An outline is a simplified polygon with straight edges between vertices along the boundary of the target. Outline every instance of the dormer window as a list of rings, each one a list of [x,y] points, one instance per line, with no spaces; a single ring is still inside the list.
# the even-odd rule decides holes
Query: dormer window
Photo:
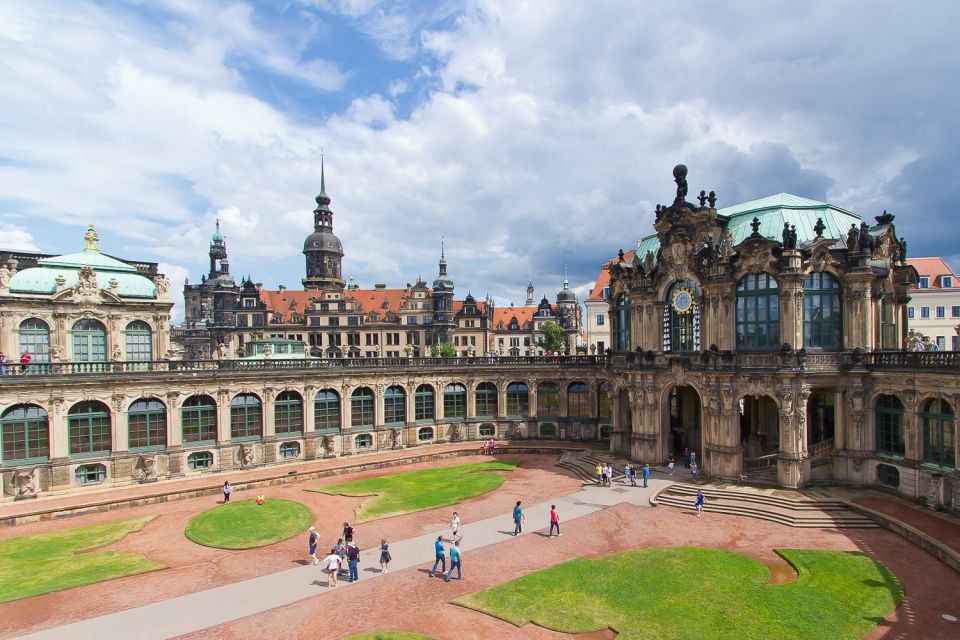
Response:
[[[918,287],[920,289],[929,289],[929,276],[922,276],[919,278]]]
[[[952,280],[952,276],[942,275],[944,276],[940,276],[940,288],[953,288]]]

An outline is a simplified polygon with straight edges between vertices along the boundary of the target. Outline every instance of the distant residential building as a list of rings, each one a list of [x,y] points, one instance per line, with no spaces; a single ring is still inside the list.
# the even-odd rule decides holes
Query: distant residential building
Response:
[[[940,350],[960,351],[960,338],[956,329],[960,324],[960,279],[942,257],[908,258],[908,263],[916,269],[919,275],[917,286],[909,290],[910,300],[907,311],[909,327],[925,336],[929,336]]]
[[[611,345],[609,315],[610,278],[608,266],[612,260],[601,266],[597,279],[584,305],[586,309],[585,330],[585,341],[590,354],[603,354]],[[635,254],[633,250],[624,253],[624,260],[632,261]]]

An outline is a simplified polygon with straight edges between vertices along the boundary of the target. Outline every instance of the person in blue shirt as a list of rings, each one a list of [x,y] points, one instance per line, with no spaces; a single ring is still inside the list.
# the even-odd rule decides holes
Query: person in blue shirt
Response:
[[[649,464],[644,464],[642,471],[643,483],[643,487],[646,488],[648,487],[648,481],[650,473]]]
[[[519,535],[522,531],[522,524],[525,520],[525,516],[523,514],[521,505],[521,501],[518,500],[513,510],[513,518],[515,525],[514,536]]]
[[[454,568],[456,568],[458,574],[457,579],[462,581],[462,575],[460,555],[460,550],[457,541],[454,541],[449,550],[450,556],[450,566],[444,581],[449,582],[451,578]]]
[[[705,502],[705,497],[702,491],[698,490],[695,502],[694,507],[697,513],[697,517],[701,517],[703,513],[703,509]]]
[[[437,538],[435,542],[435,561],[433,567],[430,572],[430,576],[434,578],[438,564],[441,566],[441,574],[446,570],[445,552],[442,535]]]

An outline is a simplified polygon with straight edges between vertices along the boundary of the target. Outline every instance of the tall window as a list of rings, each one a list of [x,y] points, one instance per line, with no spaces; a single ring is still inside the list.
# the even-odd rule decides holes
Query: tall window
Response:
[[[90,319],[83,319],[74,323],[71,331],[73,354],[73,360],[77,362],[106,362],[106,330],[103,324],[96,320]]]
[[[429,421],[435,419],[435,394],[432,386],[424,384],[417,387],[415,394],[415,421]]]
[[[485,382],[478,385],[476,389],[475,399],[476,403],[476,417],[496,417],[498,408],[498,400],[497,396],[498,392],[496,386],[489,382]]]
[[[567,390],[568,416],[573,417],[590,417],[591,413],[590,409],[589,394],[589,387],[584,382],[574,382],[569,385]]]
[[[216,402],[209,395],[191,396],[184,402],[181,413],[182,437],[184,444],[188,445],[216,443],[217,438],[217,409]]]
[[[462,384],[454,383],[446,386],[444,390],[444,418],[462,418],[466,416],[466,389]]]
[[[263,423],[262,406],[259,397],[253,394],[237,394],[230,403],[231,439],[237,439],[254,438],[262,436]]]
[[[406,399],[404,389],[398,386],[389,386],[384,393],[384,416],[386,425],[400,425],[406,423],[406,416],[405,409]]]
[[[895,350],[900,348],[897,337],[897,308],[895,303],[891,294],[884,294],[882,299],[881,308],[881,349]]]
[[[146,322],[140,321],[133,321],[127,325],[125,332],[126,350],[126,357],[127,361],[148,361],[152,360],[152,338],[150,326]]]
[[[304,429],[303,403],[301,395],[294,391],[285,391],[278,395],[275,401],[275,435],[300,435]]]
[[[86,455],[108,455],[112,449],[110,417],[109,409],[103,403],[94,401],[85,401],[73,405],[68,413],[68,430],[69,454],[81,456]]]
[[[128,446],[130,450],[158,449],[166,446],[167,424],[167,416],[165,404],[156,398],[144,398],[132,403],[128,410]]]
[[[779,292],[776,280],[768,274],[750,274],[739,280],[736,291],[736,343],[738,349],[774,349],[779,347]]]
[[[366,387],[360,387],[353,392],[351,399],[351,426],[354,428],[372,428],[374,425],[374,396],[372,391]]]
[[[956,463],[956,446],[955,415],[953,409],[947,402],[940,399],[929,399],[924,404],[921,416],[923,427],[923,448],[924,462],[948,468],[954,468]]]
[[[601,419],[609,419],[611,415],[610,408],[610,401],[608,391],[608,385],[604,383],[599,386],[597,394],[597,416]]]
[[[554,417],[559,416],[559,388],[557,384],[550,382],[544,382],[539,385],[537,389],[537,411],[538,417]]]
[[[839,284],[829,273],[815,272],[807,276],[804,283],[804,346],[808,348],[816,348],[836,350],[842,348],[841,290]]]
[[[901,402],[896,396],[888,395],[882,395],[877,398],[875,409],[876,447],[878,453],[893,456],[905,456],[905,451],[903,424],[904,408]]]
[[[622,294],[617,297],[615,306],[616,322],[616,351],[623,352],[632,350],[630,330],[631,317],[629,297],[625,294]]]
[[[314,401],[314,427],[317,432],[325,432],[338,431],[341,425],[340,400],[339,396],[335,391],[329,390],[321,390],[316,395]]]
[[[522,382],[513,382],[508,385],[506,403],[507,415],[511,417],[526,417],[529,413],[529,390],[527,385]]]
[[[669,289],[664,311],[664,351],[683,352],[698,351],[700,346],[700,337],[699,333],[700,315],[697,290],[695,284],[689,279],[675,284]]]
[[[6,410],[0,418],[0,439],[2,439],[2,461],[7,464],[34,461],[46,461],[49,457],[49,423],[47,411],[38,406],[25,404],[14,406]]]
[[[20,353],[26,352],[30,354],[34,363],[50,363],[50,333],[48,324],[39,318],[28,318],[19,325],[19,345]]]
[[[811,394],[808,403],[808,427],[807,432],[809,445],[813,445],[833,438],[835,430],[835,398],[833,392],[823,391],[816,391]]]

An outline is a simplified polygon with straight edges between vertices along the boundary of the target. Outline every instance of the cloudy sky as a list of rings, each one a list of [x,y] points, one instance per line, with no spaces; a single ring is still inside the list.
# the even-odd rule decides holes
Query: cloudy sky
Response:
[[[521,301],[528,278],[552,298],[568,267],[572,286],[583,292],[592,283],[600,264],[651,231],[653,206],[671,199],[673,165],[687,163],[691,191],[716,189],[722,206],[783,191],[834,203],[868,217],[890,210],[913,255],[945,255],[960,267],[957,224],[960,99],[960,2],[861,1],[703,2],[570,1],[382,2],[375,0],[292,0],[262,3],[206,0],[83,1],[3,0],[0,4],[0,246],[60,253],[80,250],[85,225],[96,223],[104,252],[159,262],[176,285],[205,273],[208,241],[218,217],[227,240],[233,274],[297,288],[303,275],[302,240],[312,229],[313,198],[319,189],[320,155],[323,148],[336,231],[345,247],[344,273],[366,287],[377,281],[396,286],[435,275],[441,235],[459,295],[492,293],[500,302]]]

